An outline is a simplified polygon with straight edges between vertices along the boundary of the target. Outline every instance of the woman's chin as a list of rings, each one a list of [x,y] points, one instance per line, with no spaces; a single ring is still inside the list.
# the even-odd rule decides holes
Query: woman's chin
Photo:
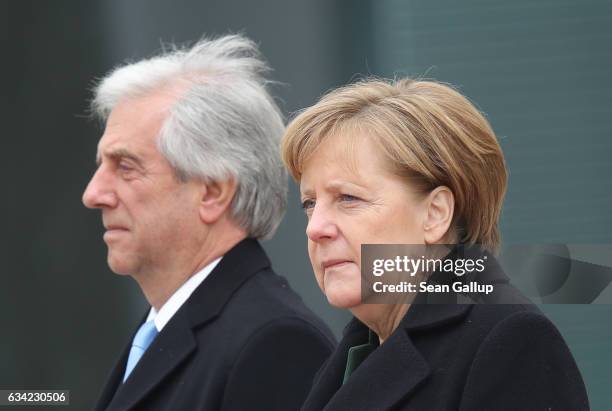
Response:
[[[354,292],[350,293],[339,293],[331,291],[325,293],[329,304],[337,308],[346,309],[352,308],[361,304],[361,296],[359,292],[355,293]]]

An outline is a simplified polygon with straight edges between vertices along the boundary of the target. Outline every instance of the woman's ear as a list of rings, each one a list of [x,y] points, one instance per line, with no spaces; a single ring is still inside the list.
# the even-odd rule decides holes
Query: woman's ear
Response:
[[[212,224],[218,221],[226,212],[228,210],[236,192],[237,186],[235,179],[231,178],[220,182],[216,181],[209,181],[204,184],[201,192],[199,206],[199,214],[202,221],[207,224]]]
[[[445,186],[439,186],[427,195],[426,202],[426,215],[423,226],[424,234],[424,239],[426,244],[432,244],[439,243],[445,239],[450,228],[454,213],[454,196],[451,190]]]

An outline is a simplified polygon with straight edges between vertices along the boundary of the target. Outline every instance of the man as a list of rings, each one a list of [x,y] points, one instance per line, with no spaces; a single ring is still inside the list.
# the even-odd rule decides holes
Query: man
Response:
[[[92,108],[107,124],[98,146],[97,169],[83,195],[84,205],[101,210],[110,269],[116,273],[130,275],[137,281],[151,307],[115,367],[95,409],[104,410],[197,410],[298,410],[309,390],[313,375],[331,351],[334,342],[327,328],[305,306],[283,278],[273,273],[268,259],[256,239],[271,237],[281,220],[286,204],[287,179],[278,154],[278,142],[283,131],[282,115],[266,89],[262,73],[267,69],[254,44],[244,37],[236,35],[201,41],[189,49],[180,49],[116,69],[97,85]]]

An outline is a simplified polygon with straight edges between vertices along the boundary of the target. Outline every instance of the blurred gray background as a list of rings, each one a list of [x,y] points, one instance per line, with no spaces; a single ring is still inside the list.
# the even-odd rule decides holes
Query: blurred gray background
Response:
[[[498,135],[510,169],[509,189],[502,220],[503,241],[529,243],[612,243],[612,141],[609,131],[612,127],[612,3],[608,1],[497,1],[287,0],[59,1],[3,1],[0,16],[2,35],[1,94],[3,187],[2,272],[0,295],[0,389],[70,389],[72,409],[90,409],[120,351],[147,306],[135,282],[108,271],[99,213],[84,209],[79,199],[94,169],[94,152],[102,128],[85,118],[92,81],[127,59],[136,60],[158,52],[163,42],[192,42],[205,34],[216,35],[240,31],[257,41],[274,70],[273,78],[285,84],[273,89],[286,115],[314,103],[323,92],[365,75],[406,75],[430,77],[456,85],[484,111]],[[612,375],[612,306],[543,306],[565,337],[584,376],[593,410],[612,410],[609,382]],[[311,307],[339,334],[349,317],[347,313],[329,308],[314,282],[306,251],[305,223],[295,185],[291,186],[288,214],[275,239],[264,244],[278,272],[283,273]]]

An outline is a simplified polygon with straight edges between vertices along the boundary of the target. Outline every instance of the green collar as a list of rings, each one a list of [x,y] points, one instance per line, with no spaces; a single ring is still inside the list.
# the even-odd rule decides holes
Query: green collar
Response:
[[[347,357],[347,361],[343,380],[343,384],[345,384],[351,375],[367,357],[370,353],[374,351],[379,345],[379,340],[376,334],[371,330],[369,329],[368,342],[364,344],[355,346],[349,348]]]

